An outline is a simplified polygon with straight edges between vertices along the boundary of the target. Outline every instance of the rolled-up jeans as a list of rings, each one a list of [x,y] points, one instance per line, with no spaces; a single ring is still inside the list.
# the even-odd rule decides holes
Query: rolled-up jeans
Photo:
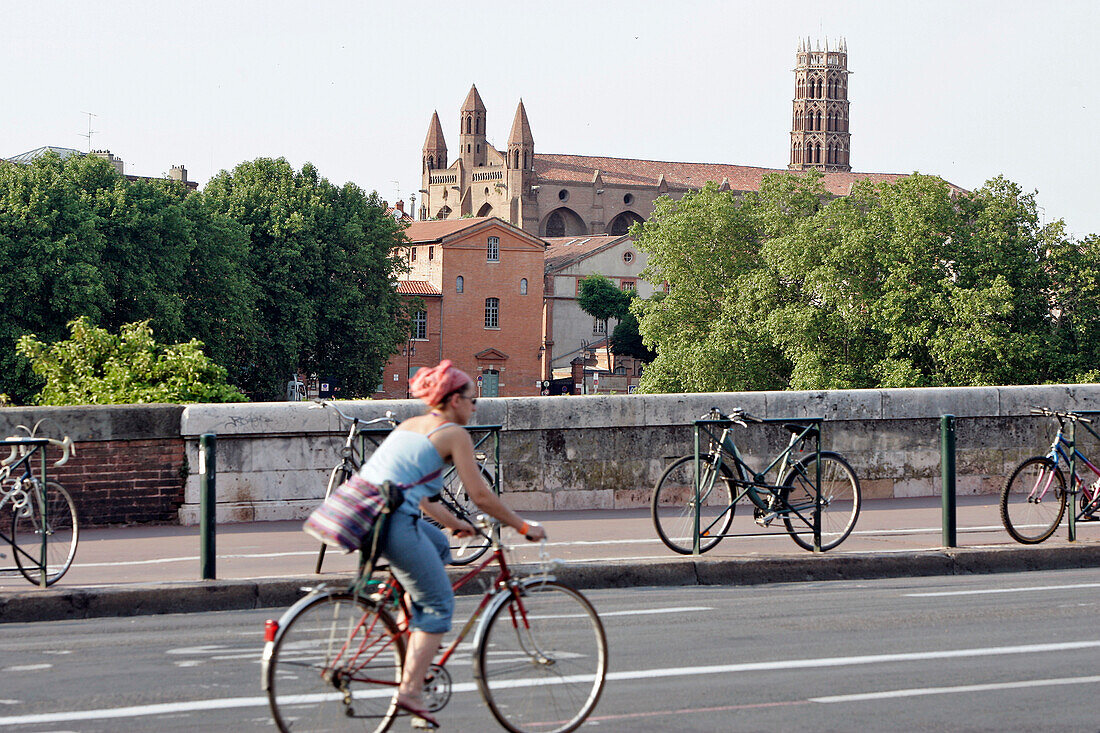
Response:
[[[418,517],[397,510],[387,518],[382,539],[381,553],[390,564],[392,573],[411,597],[411,628],[430,633],[444,633],[450,630],[454,607],[454,594],[444,567],[451,559],[449,541],[440,529]]]

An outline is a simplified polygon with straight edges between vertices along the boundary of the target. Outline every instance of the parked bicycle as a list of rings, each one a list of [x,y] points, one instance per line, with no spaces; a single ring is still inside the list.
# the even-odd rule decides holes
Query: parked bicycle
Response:
[[[364,441],[370,441],[376,446],[398,424],[392,411],[387,411],[383,417],[364,421],[345,413],[331,401],[314,399],[310,409],[331,409],[350,425],[341,452],[341,460],[330,473],[325,494],[326,499],[343,483],[360,469],[364,460]],[[452,506],[459,517],[468,522],[476,515],[477,509],[453,467],[449,467],[444,475],[441,496]],[[483,555],[489,548],[490,544],[486,538],[476,535],[471,538],[453,540],[451,546],[452,564],[461,566],[471,563]],[[475,454],[484,482],[499,493],[494,476],[483,464],[488,458],[486,453],[477,450]],[[327,547],[322,543],[314,571],[320,574]]]
[[[576,729],[596,707],[606,678],[608,652],[604,628],[592,604],[579,592],[555,580],[542,545],[543,571],[523,578],[513,574],[498,529],[479,516],[473,525],[492,548],[492,554],[452,584],[456,590],[477,577],[484,568],[496,564],[496,576],[471,616],[429,670],[422,695],[429,713],[441,710],[451,698],[452,682],[447,666],[466,637],[473,631],[473,674],[482,697],[499,723],[512,733],[563,733]],[[376,732],[388,730],[398,711],[394,697],[401,679],[410,615],[402,588],[392,576],[372,578],[377,553],[363,549],[360,578],[346,589],[314,588],[276,620],[266,621],[261,680],[276,724],[281,731],[332,731],[344,728]]]
[[[10,437],[0,440],[0,448],[10,448],[8,457],[0,461],[0,509],[9,508],[12,514],[10,537],[0,530],[0,540],[9,543],[17,570],[31,583],[44,587],[54,584],[63,576],[72,564],[78,543],[79,525],[75,505],[69,493],[57,482],[46,479],[45,449],[52,445],[62,448],[62,457],[52,464],[56,467],[63,466],[76,451],[68,435],[61,440],[36,436],[38,424],[32,429],[19,426],[27,435]]]
[[[1053,534],[1063,519],[1067,503],[1066,480],[1061,466],[1069,467],[1071,454],[1074,458],[1074,479],[1079,498],[1078,506],[1074,508],[1076,521],[1095,521],[1100,519],[1100,469],[1065,435],[1067,423],[1074,423],[1082,427],[1100,440],[1099,436],[1090,426],[1093,421],[1074,411],[1061,412],[1039,407],[1030,409],[1031,414],[1051,417],[1059,425],[1047,454],[1026,459],[1016,467],[1002,488],[999,505],[1002,522],[1011,537],[1022,544],[1039,544]],[[1086,483],[1078,471],[1087,468],[1095,475],[1095,480]]]
[[[689,454],[670,464],[658,481],[651,500],[651,516],[661,542],[677,553],[692,554],[697,541],[699,553],[711,550],[729,532],[738,503],[752,505],[755,522],[764,528],[781,519],[787,534],[801,547],[814,551],[815,513],[820,515],[820,551],[836,548],[853,530],[862,504],[859,480],[848,462],[838,453],[820,450],[820,419],[782,420],[756,418],[739,409],[726,416],[714,407],[697,425],[710,438],[698,457]],[[791,433],[789,443],[762,471],[756,471],[745,462],[733,436],[733,426],[747,427],[748,423],[779,424]],[[815,448],[800,458],[795,453],[809,441]],[[770,473],[778,478],[773,483],[767,479]]]

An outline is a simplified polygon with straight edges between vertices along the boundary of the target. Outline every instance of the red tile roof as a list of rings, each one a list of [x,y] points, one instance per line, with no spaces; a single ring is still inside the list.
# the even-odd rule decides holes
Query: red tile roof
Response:
[[[545,271],[549,272],[569,265],[603,249],[625,240],[632,241],[627,235],[585,235],[566,237],[544,237],[547,247],[545,257]]]
[[[493,217],[475,217],[469,218],[436,220],[428,221],[417,221],[410,224],[405,231],[406,237],[412,242],[424,242],[435,241],[474,226],[484,223]]]
[[[656,185],[662,173],[670,187],[675,189],[702,188],[708,180],[720,184],[726,179],[731,189],[737,191],[758,190],[765,174],[790,172],[782,169],[720,164],[673,162],[540,153],[535,156],[535,171],[542,180],[551,181],[591,183],[597,169],[606,185]],[[827,191],[835,195],[847,195],[856,181],[894,182],[908,174],[828,172],[824,174],[824,184]]]
[[[397,291],[399,294],[424,296],[441,296],[442,292],[429,282],[425,281],[411,280],[400,280],[397,284]]]

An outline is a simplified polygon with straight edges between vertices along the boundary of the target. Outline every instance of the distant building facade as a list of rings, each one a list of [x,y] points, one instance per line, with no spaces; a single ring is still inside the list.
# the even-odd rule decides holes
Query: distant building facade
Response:
[[[103,158],[109,162],[121,176],[132,182],[139,180],[165,180],[161,178],[126,174],[124,161],[116,156],[109,150],[97,150],[87,153],[76,149],[53,146],[44,146],[3,160],[10,163],[27,165],[39,157],[51,152],[57,155],[63,160],[73,155],[81,156],[86,155]],[[167,175],[167,179],[181,182],[190,191],[196,190],[198,186],[197,182],[188,180],[186,168],[182,165],[175,165],[170,168]]]
[[[633,239],[626,235],[594,235],[578,237],[546,238],[545,298],[546,322],[545,346],[550,357],[545,364],[544,380],[571,376],[576,358],[582,359],[588,372],[596,368],[613,374],[619,364],[607,364],[605,342],[616,324],[594,318],[582,310],[579,304],[580,282],[589,275],[602,274],[623,290],[634,290],[640,297],[649,298],[654,290],[653,286],[641,278],[648,256],[635,247]]]
[[[432,115],[422,152],[422,196],[417,218],[445,220],[469,216],[497,216],[539,237],[578,237],[588,235],[625,235],[632,224],[650,217],[656,198],[667,195],[675,199],[712,181],[725,190],[744,192],[758,190],[766,174],[822,169],[826,191],[834,195],[847,195],[856,181],[895,181],[905,174],[851,173],[847,57],[846,44],[842,41],[837,49],[811,49],[808,42],[800,43],[796,56],[795,85],[788,169],[709,163],[689,163],[545,153],[538,151],[523,101],[518,103],[506,146],[499,149],[487,142],[487,109],[474,85],[460,108],[457,150],[447,146],[438,112]]]
[[[376,398],[406,398],[409,380],[418,368],[434,365],[445,357],[476,379],[480,397],[538,395],[543,357],[543,281],[545,242],[494,216],[443,221],[414,222],[404,231],[409,243],[402,253],[410,269],[398,283],[398,292],[410,298],[419,297],[426,306],[415,313],[409,340],[388,362]]]

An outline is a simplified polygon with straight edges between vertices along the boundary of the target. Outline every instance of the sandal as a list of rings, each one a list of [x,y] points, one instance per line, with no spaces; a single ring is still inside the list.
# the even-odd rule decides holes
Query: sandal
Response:
[[[398,710],[406,713],[412,716],[411,723],[414,728],[430,730],[434,730],[440,727],[438,721],[430,715],[428,710],[414,707],[411,705],[406,704],[395,698],[394,703]]]

